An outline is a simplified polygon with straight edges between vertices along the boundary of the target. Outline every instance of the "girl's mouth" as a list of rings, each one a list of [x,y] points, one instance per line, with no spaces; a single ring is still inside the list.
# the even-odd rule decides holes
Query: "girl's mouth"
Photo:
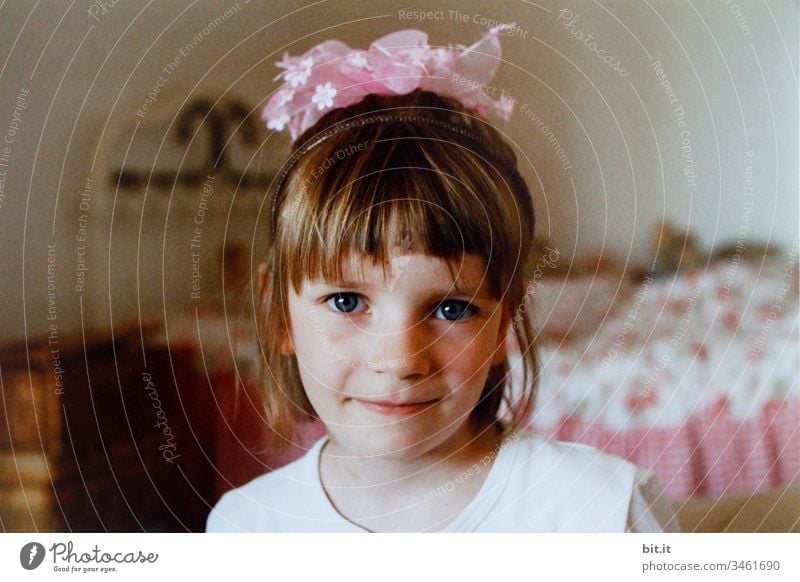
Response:
[[[418,413],[435,404],[439,400],[433,400],[415,403],[395,403],[383,401],[375,401],[357,400],[363,407],[370,411],[387,416],[404,416]]]

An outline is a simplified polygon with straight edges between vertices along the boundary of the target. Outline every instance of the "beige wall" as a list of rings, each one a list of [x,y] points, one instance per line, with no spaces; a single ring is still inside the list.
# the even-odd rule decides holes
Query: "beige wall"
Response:
[[[201,95],[237,96],[256,106],[274,89],[275,62],[285,50],[295,54],[330,36],[364,48],[378,36],[406,26],[427,30],[432,44],[472,43],[490,20],[518,23],[518,33],[502,40],[506,61],[495,85],[520,100],[512,123],[500,125],[526,156],[522,166],[535,194],[539,233],[549,237],[565,257],[604,248],[622,260],[640,264],[651,257],[647,241],[653,224],[666,217],[696,232],[707,248],[744,238],[746,245],[765,240],[790,248],[798,236],[797,2],[658,1],[554,2],[329,1],[303,8],[301,2],[154,2],[134,1],[69,3],[6,2],[0,12],[0,133],[13,139],[1,160],[0,341],[45,335],[54,322],[60,336],[98,328],[142,317],[198,306],[190,300],[191,257],[186,238],[198,205],[199,189],[164,205],[116,195],[104,172],[127,152],[142,164],[163,164],[166,158],[151,141],[154,135],[164,136],[171,119],[160,120],[156,107],[143,118],[136,115],[160,76],[165,77],[157,104],[160,108]],[[219,262],[212,253],[227,238],[250,243],[259,206],[236,205],[228,218],[231,192],[220,184],[204,236],[205,297],[213,304],[219,294]],[[288,143],[272,136],[253,165],[276,166]],[[83,225],[87,230],[85,290],[77,293],[78,235]],[[616,71],[576,38],[577,32],[593,33],[597,49],[619,61]],[[167,76],[162,71],[199,34],[200,40]],[[441,11],[425,23],[408,16],[415,10]],[[92,180],[89,207],[79,205],[89,176]],[[50,297],[48,306],[48,244],[53,246]],[[227,10],[230,16],[206,34],[202,30]],[[691,177],[681,146],[691,146]],[[681,128],[673,110],[680,105],[686,114]],[[673,105],[661,81],[674,89]],[[752,193],[747,189],[745,170],[751,173]],[[662,77],[652,64],[662,63]],[[563,150],[560,160],[553,139]]]

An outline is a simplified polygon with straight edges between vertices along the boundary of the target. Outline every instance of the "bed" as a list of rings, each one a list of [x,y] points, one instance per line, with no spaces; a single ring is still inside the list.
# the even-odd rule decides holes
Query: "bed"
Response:
[[[672,499],[751,493],[800,480],[800,405],[798,331],[797,253],[782,254],[772,253],[759,260],[743,261],[720,260],[660,277],[644,275],[634,282],[613,269],[586,276],[543,278],[537,288],[538,299],[533,317],[538,333],[542,369],[533,429],[546,436],[590,444],[654,470]]]

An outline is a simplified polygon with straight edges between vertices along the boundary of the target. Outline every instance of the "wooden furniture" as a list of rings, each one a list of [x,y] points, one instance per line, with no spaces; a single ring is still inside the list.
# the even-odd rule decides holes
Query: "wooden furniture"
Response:
[[[725,532],[730,533],[800,533],[800,484],[795,483],[774,488],[751,495],[745,495],[716,498],[694,497],[674,504],[682,532],[707,533]]]
[[[53,460],[62,456],[60,399],[56,393],[55,377],[50,366],[51,351],[45,346],[32,347],[27,358],[23,349],[3,350],[0,360],[0,488],[0,524],[4,531],[59,531],[61,522],[51,477],[54,472]]]
[[[209,454],[214,439],[207,387],[194,376],[181,349],[149,348],[142,350],[139,332],[95,341],[84,348],[82,341],[61,341],[51,347],[46,340],[26,346],[6,346],[0,352],[2,395],[0,402],[0,529],[7,532],[38,531],[112,532],[158,531],[203,531],[208,510],[215,500],[213,460]]]

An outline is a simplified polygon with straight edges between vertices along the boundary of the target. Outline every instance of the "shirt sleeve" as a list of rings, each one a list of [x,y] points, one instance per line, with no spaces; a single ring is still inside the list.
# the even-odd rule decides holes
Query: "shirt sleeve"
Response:
[[[250,521],[255,512],[243,503],[241,497],[235,489],[223,495],[207,517],[206,528],[206,533],[238,533],[252,531],[252,525]]]
[[[223,506],[223,502],[222,500],[212,509],[207,518],[205,533],[219,533],[235,531],[234,526],[230,521],[223,517],[221,507]]]
[[[663,488],[655,475],[651,472],[640,468],[636,475],[636,480],[628,511],[626,531],[632,533],[655,533],[659,532],[674,533],[680,532],[678,520],[670,502]]]

